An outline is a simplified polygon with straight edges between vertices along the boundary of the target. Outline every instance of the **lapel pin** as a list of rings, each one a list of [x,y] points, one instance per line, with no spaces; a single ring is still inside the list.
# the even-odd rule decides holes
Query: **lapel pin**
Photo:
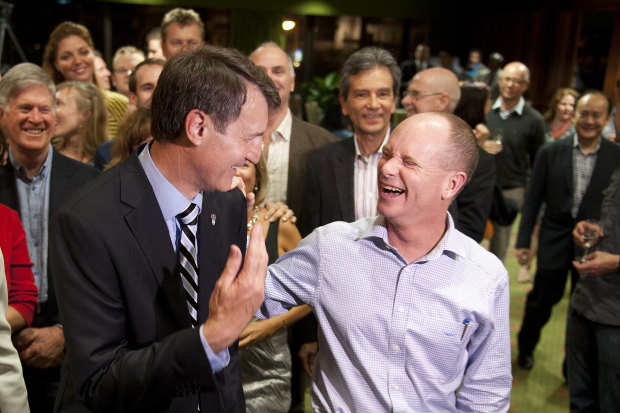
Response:
[[[215,225],[216,219],[216,215],[217,214],[213,213],[211,215],[211,221],[213,226]]]

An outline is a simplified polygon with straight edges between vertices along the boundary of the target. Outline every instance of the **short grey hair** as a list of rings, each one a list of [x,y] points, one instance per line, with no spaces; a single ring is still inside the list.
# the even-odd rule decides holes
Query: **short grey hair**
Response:
[[[0,106],[4,111],[9,111],[9,102],[18,95],[26,88],[32,86],[41,86],[47,88],[52,98],[53,107],[52,109],[55,114],[56,106],[56,89],[54,83],[45,71],[40,67],[31,63],[22,63],[13,67],[4,75],[0,81]]]
[[[387,68],[392,76],[393,86],[393,92],[395,99],[398,95],[400,87],[401,73],[398,63],[390,53],[384,49],[376,47],[365,47],[352,54],[345,62],[341,71],[340,88],[340,93],[344,100],[347,100],[350,84],[350,77],[360,72],[382,66]]]

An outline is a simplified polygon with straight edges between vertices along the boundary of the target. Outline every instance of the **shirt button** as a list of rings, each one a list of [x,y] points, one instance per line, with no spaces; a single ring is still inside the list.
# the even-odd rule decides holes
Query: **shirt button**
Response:
[[[404,312],[404,308],[403,307],[399,307],[398,310],[401,314],[402,313]]]
[[[393,348],[394,351],[398,352],[400,351],[400,347],[397,345],[396,344]]]
[[[396,391],[397,390],[399,389],[399,386],[396,384],[394,384],[393,387]]]

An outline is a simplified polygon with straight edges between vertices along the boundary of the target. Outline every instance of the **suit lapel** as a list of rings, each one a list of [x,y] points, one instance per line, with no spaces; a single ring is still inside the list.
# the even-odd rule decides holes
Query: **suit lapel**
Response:
[[[161,287],[163,295],[171,310],[177,323],[183,327],[189,327],[191,323],[184,296],[183,289],[177,269],[177,258],[172,247],[168,230],[152,188],[140,164],[135,152],[130,158],[119,167],[121,195],[121,200],[128,208],[124,218],[127,224],[144,254],[154,276]]]
[[[336,189],[336,193],[338,197],[342,216],[344,221],[351,222],[355,220],[354,185],[354,174],[355,148],[353,138],[348,138],[344,143],[343,147],[335,157],[333,166]]]
[[[572,199],[573,191],[573,159],[572,161],[573,140],[572,136],[566,138],[562,141],[563,147],[562,153],[560,159],[560,164],[559,166],[561,171],[565,171],[567,172],[562,174],[565,179],[565,185],[567,186],[568,192],[570,195],[570,199]]]
[[[214,193],[203,192],[203,203],[198,225],[198,247],[199,261],[198,265],[199,291],[199,321],[206,320],[208,313],[209,300],[218,276],[218,258],[213,252],[218,244],[218,232],[226,224],[222,221],[224,214],[219,211],[217,203],[213,199]],[[218,216],[220,216],[220,220],[218,223]]]
[[[7,163],[8,164],[0,168],[0,203],[1,203],[17,211],[20,213],[19,203],[17,195],[17,189],[16,187],[14,170],[11,164]]]

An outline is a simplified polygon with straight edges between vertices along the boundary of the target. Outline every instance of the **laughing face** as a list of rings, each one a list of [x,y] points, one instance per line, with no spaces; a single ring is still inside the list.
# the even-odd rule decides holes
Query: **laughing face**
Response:
[[[343,113],[349,117],[354,127],[356,135],[361,138],[380,139],[384,137],[390,125],[391,115],[395,112],[396,104],[396,98],[393,92],[393,80],[389,70],[384,65],[368,70],[362,71],[350,77],[350,86],[347,97],[340,96]]]
[[[53,98],[49,90],[43,86],[29,86],[24,89],[15,97],[9,101],[7,110],[0,109],[0,124],[12,151],[26,154],[40,155],[47,152],[53,133],[55,119]]]
[[[455,171],[446,171],[442,165],[442,155],[446,148],[448,128],[444,120],[426,116],[430,113],[409,118],[396,128],[390,136],[390,141],[383,147],[383,154],[378,166],[379,195],[378,212],[386,217],[394,225],[409,225],[415,220],[423,222],[428,215],[435,214],[441,204],[449,205],[449,197],[455,195],[451,184]]]

